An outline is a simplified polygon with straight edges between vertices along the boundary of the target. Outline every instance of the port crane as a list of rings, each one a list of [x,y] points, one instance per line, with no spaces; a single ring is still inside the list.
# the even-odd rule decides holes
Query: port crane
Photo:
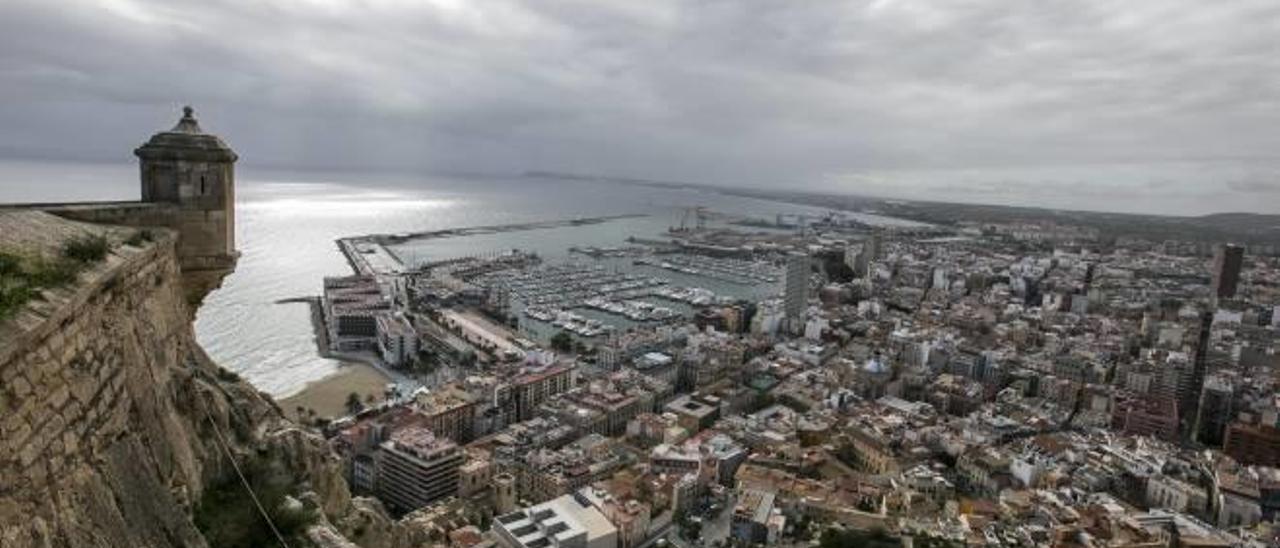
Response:
[[[684,208],[682,217],[678,228],[672,228],[672,232],[687,232],[692,230],[689,225],[690,217],[694,217],[696,230],[703,230],[706,226],[706,221],[709,216],[707,208],[703,206],[693,206]]]

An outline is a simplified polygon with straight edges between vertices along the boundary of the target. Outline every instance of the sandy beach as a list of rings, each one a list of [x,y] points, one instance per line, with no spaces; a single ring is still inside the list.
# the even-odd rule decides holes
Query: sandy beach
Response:
[[[363,363],[351,361],[345,361],[338,371],[331,375],[308,384],[302,391],[279,401],[280,406],[287,415],[295,419],[307,419],[311,414],[306,412],[304,417],[299,417],[298,408],[313,411],[317,417],[338,417],[346,414],[346,402],[349,394],[353,392],[358,393],[362,401],[368,401],[368,397],[372,395],[376,400],[381,400],[383,391],[390,379],[373,366]]]

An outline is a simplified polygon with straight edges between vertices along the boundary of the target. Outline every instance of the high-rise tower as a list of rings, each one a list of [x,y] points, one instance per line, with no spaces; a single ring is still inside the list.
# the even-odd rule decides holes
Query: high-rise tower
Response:
[[[1192,431],[1193,439],[1202,444],[1210,446],[1222,446],[1227,426],[1234,417],[1232,412],[1234,389],[1230,380],[1226,377],[1215,376],[1207,378],[1201,392],[1195,423]]]
[[[1212,296],[1217,299],[1230,299],[1235,297],[1243,261],[1243,247],[1232,244],[1224,244],[1217,247],[1214,254],[1212,285]]]
[[[1194,435],[1195,422],[1198,418],[1202,392],[1208,368],[1208,353],[1211,340],[1211,335],[1213,320],[1213,311],[1205,310],[1200,313],[1196,344],[1189,374],[1180,379],[1178,386],[1178,413],[1182,423],[1182,430],[1184,439],[1191,439]]]
[[[803,253],[796,252],[787,255],[785,274],[784,303],[784,312],[787,322],[787,327],[793,334],[802,330],[803,314],[807,305],[809,277],[810,272],[809,257]]]

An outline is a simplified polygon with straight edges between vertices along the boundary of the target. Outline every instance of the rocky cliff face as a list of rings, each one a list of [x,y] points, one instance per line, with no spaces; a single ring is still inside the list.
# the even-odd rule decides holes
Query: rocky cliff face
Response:
[[[345,541],[329,523],[357,525],[390,547],[397,532],[379,508],[353,505],[338,463],[318,437],[287,421],[272,400],[212,363],[196,343],[174,249],[174,234],[160,229],[147,241],[124,242],[135,231],[69,221],[37,210],[0,210],[0,250],[34,255],[56,253],[58,243],[78,234],[106,235],[113,245],[106,258],[87,267],[71,285],[47,292],[0,325],[0,547],[207,547],[192,519],[193,508],[208,484],[233,473],[224,449],[217,441],[221,435],[236,458],[263,457],[283,464],[301,480],[302,498],[324,511],[320,526],[311,534],[316,544],[341,546]]]

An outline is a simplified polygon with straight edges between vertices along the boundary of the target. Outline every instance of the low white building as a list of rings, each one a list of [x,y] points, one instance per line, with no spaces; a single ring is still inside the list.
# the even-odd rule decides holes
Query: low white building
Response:
[[[603,514],[582,497],[571,494],[496,517],[493,523],[493,530],[499,543],[506,548],[618,548],[618,531]]]
[[[1207,509],[1208,495],[1203,488],[1189,484],[1176,478],[1162,475],[1156,475],[1148,480],[1146,494],[1147,504],[1153,508],[1161,508],[1177,512],[1201,515]]]
[[[419,348],[417,333],[407,318],[398,314],[379,314],[376,319],[377,346],[382,360],[389,365],[398,367],[411,361],[417,353]]]
[[[758,306],[757,311],[751,322],[751,332],[757,334],[772,336],[778,333],[786,319],[784,310],[780,301],[776,300],[762,301]]]
[[[1218,505],[1217,525],[1223,528],[1252,527],[1262,520],[1262,512],[1257,500],[1252,497],[1233,492],[1229,490],[1222,490],[1219,496]]]
[[[824,317],[815,315],[811,315],[805,325],[804,334],[805,338],[811,341],[820,341],[823,333],[829,328],[829,321]]]

